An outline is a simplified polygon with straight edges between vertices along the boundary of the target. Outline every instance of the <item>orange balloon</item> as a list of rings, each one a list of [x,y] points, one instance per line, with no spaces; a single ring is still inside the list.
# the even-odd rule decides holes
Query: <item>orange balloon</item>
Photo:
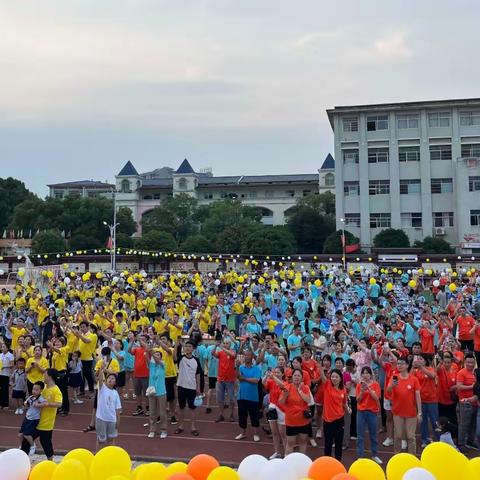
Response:
[[[337,460],[333,457],[323,456],[314,461],[309,468],[308,477],[314,480],[331,480],[335,476],[339,474],[347,474],[346,470],[342,463]]]
[[[187,474],[191,476],[196,480],[206,480],[211,471],[220,466],[219,462],[213,457],[209,455],[205,454],[199,454],[192,458],[188,464],[187,470]]]
[[[195,480],[191,475],[184,473],[175,473],[168,477],[167,476],[167,480]]]
[[[357,480],[359,479],[355,476],[351,475],[347,473],[340,473],[331,478],[331,480]]]

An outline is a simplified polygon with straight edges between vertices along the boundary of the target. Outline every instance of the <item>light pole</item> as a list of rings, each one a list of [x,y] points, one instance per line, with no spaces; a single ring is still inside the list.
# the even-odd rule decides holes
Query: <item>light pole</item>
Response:
[[[345,228],[345,220],[343,217],[339,219],[342,225],[342,236],[341,240],[342,246],[342,252],[343,268],[345,272],[346,262],[346,247]]]
[[[110,252],[111,262],[111,271],[113,274],[116,270],[116,229],[119,224],[116,220],[117,213],[116,208],[116,197],[115,192],[112,192],[114,208],[113,219],[113,224],[109,224],[105,221],[103,221],[103,224],[108,227],[110,232],[110,236],[112,241]]]

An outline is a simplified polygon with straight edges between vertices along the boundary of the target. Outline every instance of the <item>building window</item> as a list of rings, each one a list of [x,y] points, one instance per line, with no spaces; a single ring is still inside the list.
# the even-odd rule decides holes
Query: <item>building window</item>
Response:
[[[454,225],[454,212],[433,212],[432,217],[433,215],[433,226],[436,227],[453,227]]]
[[[388,115],[372,115],[367,117],[367,131],[388,130],[389,126]]]
[[[468,112],[461,112],[460,115],[460,125],[463,126],[480,126],[480,111],[470,111]]]
[[[257,198],[257,193],[256,191],[252,191],[250,192],[249,193],[249,197],[252,198]]]
[[[452,152],[451,145],[430,145],[430,160],[451,160],[452,158]]]
[[[63,199],[64,196],[63,191],[55,191],[54,193],[54,197],[57,199]]]
[[[159,193],[154,193],[153,195],[153,199],[156,200],[160,200],[161,196],[161,194]]]
[[[335,182],[334,174],[332,173],[327,173],[324,178],[325,186],[333,186]]]
[[[213,194],[209,193],[205,193],[204,195],[204,199],[209,200],[209,199],[213,199]],[[224,198],[223,196],[222,198]]]
[[[265,196],[266,198],[270,198],[274,197],[274,191],[272,190],[269,190],[265,191]]]
[[[123,179],[121,183],[121,192],[126,193],[130,193],[130,183],[127,179]]]
[[[356,196],[360,195],[360,189],[359,182],[357,181],[347,181],[345,182],[344,183],[344,195],[347,196]]]
[[[287,190],[286,192],[286,196],[289,197],[294,197],[295,195],[295,191],[293,190]]]
[[[469,176],[469,192],[480,191],[480,176]]]
[[[144,195],[143,198],[143,200],[151,200],[153,199],[152,195]]]
[[[358,164],[359,162],[359,153],[358,149],[350,149],[346,150],[343,150],[343,158],[344,164]]]
[[[312,193],[311,190],[303,190],[302,192],[302,196],[305,197],[311,194]]]
[[[370,228],[390,228],[391,226],[391,214],[389,213],[371,213],[370,216]]]
[[[220,198],[223,199],[228,198],[228,193],[226,192],[221,192],[220,194]]]
[[[433,128],[450,127],[450,119],[451,117],[450,112],[433,112],[428,114],[429,128]]]
[[[408,146],[404,147],[399,147],[399,161],[402,162],[416,161],[420,161],[420,147],[418,146]]]
[[[400,194],[417,194],[421,193],[421,180],[419,179],[406,179],[404,180],[400,180]]]
[[[384,163],[389,161],[389,151],[388,147],[383,147],[385,148],[369,148],[368,151],[368,163]]]
[[[388,180],[370,180],[369,183],[369,195],[378,195],[389,194],[390,192],[390,181]]]
[[[397,115],[397,128],[400,129],[417,129],[419,126],[419,115],[417,114],[404,114],[400,115]]]
[[[452,178],[432,178],[431,181],[431,192],[432,194],[437,193],[452,193],[453,191],[453,182]]]
[[[422,226],[422,213],[420,212],[414,212],[410,213],[401,213],[401,224],[403,228],[421,228]]]
[[[348,227],[360,227],[360,213],[352,213],[348,214],[345,214],[345,226]]]
[[[343,120],[343,131],[346,132],[358,132],[358,118],[356,117],[344,117]]]
[[[187,179],[182,177],[178,181],[178,188],[182,190],[188,189],[187,188]]]
[[[480,226],[480,210],[470,210],[470,225],[473,226]]]
[[[480,143],[476,143],[478,144],[462,144],[461,147],[461,156],[464,157],[480,157]]]

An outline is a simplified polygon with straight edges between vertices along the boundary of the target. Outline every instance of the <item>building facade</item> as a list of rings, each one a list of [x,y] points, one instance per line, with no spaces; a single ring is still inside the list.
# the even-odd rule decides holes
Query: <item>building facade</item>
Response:
[[[62,199],[68,196],[87,197],[91,198],[100,196],[109,198],[113,198],[113,193],[115,189],[115,185],[110,183],[91,180],[85,180],[81,181],[77,181],[46,185],[49,189],[49,196],[58,199]]]
[[[316,174],[275,175],[260,175],[214,176],[210,170],[195,171],[186,158],[177,170],[165,167],[149,172],[139,174],[130,160],[116,176],[116,199],[117,207],[129,207],[140,230],[142,217],[159,205],[164,197],[185,193],[196,198],[200,205],[206,205],[215,201],[229,198],[238,199],[244,204],[262,208],[262,222],[267,225],[280,225],[285,223],[285,212],[296,204],[297,200],[303,196],[328,191],[333,191],[335,183],[335,163],[333,157],[329,154]]]
[[[368,249],[379,232],[390,227],[404,230],[412,242],[431,236],[443,238],[455,245],[462,253],[480,253],[480,99],[423,102],[417,102],[336,107],[327,111],[334,134],[335,150],[336,210],[337,228],[343,227],[359,238],[363,247]]]

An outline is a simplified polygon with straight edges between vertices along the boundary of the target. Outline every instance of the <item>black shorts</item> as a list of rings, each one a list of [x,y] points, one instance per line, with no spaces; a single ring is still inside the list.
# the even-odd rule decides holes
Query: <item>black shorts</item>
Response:
[[[183,410],[188,403],[188,408],[192,410],[196,408],[194,404],[196,396],[196,390],[192,389],[187,389],[179,386],[177,387],[178,391],[178,402],[180,410]]]
[[[25,418],[22,423],[20,430],[20,432],[24,435],[30,436],[34,436],[37,431],[37,427],[39,422],[39,418],[38,420],[29,420]]]
[[[167,402],[173,402],[175,399],[175,387],[177,378],[175,377],[166,377],[165,379],[166,393],[166,398]]]
[[[309,437],[312,433],[312,427],[310,422],[309,424],[302,426],[286,426],[286,436],[295,436],[301,434],[309,435]]]
[[[93,407],[95,409],[97,409],[98,403],[98,390],[95,390],[94,402]]]
[[[125,371],[120,371],[117,376],[116,385],[117,388],[121,388],[125,386],[126,382],[126,376]]]
[[[208,377],[208,381],[209,389],[212,390],[216,388],[217,381],[217,377]]]
[[[26,398],[26,392],[22,390],[12,390],[12,399],[21,399],[25,400]]]

